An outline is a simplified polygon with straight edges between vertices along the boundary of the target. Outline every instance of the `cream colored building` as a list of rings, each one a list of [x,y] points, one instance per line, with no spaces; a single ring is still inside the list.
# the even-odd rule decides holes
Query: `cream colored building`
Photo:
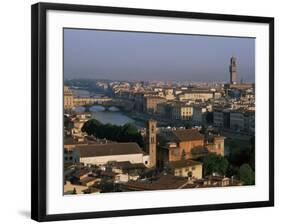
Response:
[[[74,119],[73,124],[72,133],[71,133],[74,138],[77,138],[84,137],[85,133],[81,132],[83,131],[81,130],[85,122],[86,122],[91,118],[91,114],[89,113],[79,113],[81,114],[76,114],[75,121]]]
[[[190,91],[192,92],[188,92],[184,93],[178,95],[178,97],[180,101],[195,100],[199,100],[206,101],[210,99],[213,99],[214,97],[214,92],[209,91],[199,92],[195,91],[197,92]]]
[[[78,151],[80,163],[84,163],[86,165],[103,165],[107,163],[112,161],[121,162],[128,161],[134,164],[137,163],[142,163],[146,166],[150,165],[149,155],[145,154],[138,145],[139,144],[132,142],[127,143],[116,143],[100,144],[82,145],[78,145],[75,147],[75,151]]]
[[[202,179],[202,175],[203,167],[202,163],[197,161],[191,160],[177,160],[179,161],[174,161],[169,163],[170,166],[175,176],[186,177],[194,179]]]
[[[72,109],[74,106],[74,96],[72,92],[69,88],[68,86],[64,86],[64,109]]]
[[[193,112],[193,108],[192,106],[177,104],[176,103],[173,107],[172,112],[172,119],[179,120],[188,120],[192,118]]]
[[[165,89],[164,91],[166,100],[174,100],[175,98],[174,94],[174,90],[172,88],[170,89]]]
[[[129,177],[128,173],[122,174],[124,173],[119,173],[115,175],[114,180],[115,183],[121,183],[128,182],[129,181]]]
[[[91,104],[96,103],[102,103],[110,101],[112,101],[112,98],[104,97],[100,98],[86,97],[81,97],[75,96],[71,90],[68,86],[64,86],[64,109],[71,109],[76,106],[82,106]]]

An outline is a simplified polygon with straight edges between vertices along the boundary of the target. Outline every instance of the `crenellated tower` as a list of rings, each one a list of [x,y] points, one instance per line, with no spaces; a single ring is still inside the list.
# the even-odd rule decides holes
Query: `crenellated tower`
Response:
[[[232,56],[230,60],[230,65],[229,69],[230,73],[230,84],[236,84],[237,82],[237,65],[236,58]]]

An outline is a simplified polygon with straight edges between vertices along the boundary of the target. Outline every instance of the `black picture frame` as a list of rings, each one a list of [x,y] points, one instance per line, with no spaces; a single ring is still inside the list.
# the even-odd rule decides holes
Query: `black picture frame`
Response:
[[[70,220],[79,219],[109,217],[156,214],[214,210],[262,207],[274,206],[274,18],[266,17],[262,17],[201,13],[177,11],[171,11],[144,9],[111,7],[80,5],[47,3],[37,3],[32,6],[31,22],[32,28],[32,44],[31,55],[32,63],[31,67],[32,77],[32,103],[31,107],[32,135],[31,175],[32,173],[31,188],[31,193],[32,197],[31,204],[31,218],[38,221]],[[269,120],[269,201],[264,201],[203,205],[190,206],[168,207],[109,211],[80,213],[60,214],[50,215],[46,214],[46,133],[47,124],[46,117],[46,37],[46,12],[49,10],[59,10],[81,12],[94,12],[131,15],[154,16],[158,16],[174,18],[187,18],[213,20],[243,22],[249,22],[269,24]]]

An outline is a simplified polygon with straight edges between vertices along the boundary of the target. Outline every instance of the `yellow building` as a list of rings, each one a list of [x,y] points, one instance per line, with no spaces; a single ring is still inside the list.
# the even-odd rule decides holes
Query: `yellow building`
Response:
[[[74,97],[72,92],[69,88],[68,86],[64,86],[64,109],[72,109],[74,106]]]
[[[172,119],[181,120],[188,120],[192,118],[193,112],[193,107],[191,106],[176,104],[173,106],[172,113]]]
[[[207,100],[215,98],[214,97],[214,92],[210,91],[188,91],[186,92],[178,95],[179,102],[180,101],[197,100],[207,101]]]
[[[177,176],[184,177],[188,177],[194,179],[202,179],[202,175],[203,167],[202,163],[197,161],[191,160],[181,160],[177,161],[174,161],[169,163],[174,175]]]

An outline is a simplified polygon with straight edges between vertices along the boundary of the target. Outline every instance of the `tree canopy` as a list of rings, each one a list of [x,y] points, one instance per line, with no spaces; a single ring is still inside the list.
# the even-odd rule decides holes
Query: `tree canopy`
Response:
[[[208,133],[208,129],[206,125],[204,124],[203,124],[199,132],[204,135],[206,135]]]
[[[141,135],[135,125],[128,123],[122,126],[115,125],[109,124],[103,124],[97,120],[95,119],[91,119],[91,120],[86,121],[81,130],[89,135],[92,135],[98,138],[105,138],[109,140],[120,142],[134,142],[138,143],[142,148],[143,145],[143,139]]]
[[[203,157],[203,161],[202,161],[204,165],[204,175],[209,175],[215,172],[216,172],[222,175],[225,175],[229,164],[228,160],[224,157],[220,155],[216,155],[215,153],[209,153],[207,156]]]
[[[239,179],[243,181],[245,185],[253,185],[255,182],[255,174],[250,165],[245,163],[246,164],[241,165],[238,172]]]
[[[229,161],[234,165],[239,166],[240,166],[244,163],[248,163],[250,160],[250,150],[247,146],[247,148],[234,147],[235,148],[232,148],[228,156]]]
[[[243,173],[243,169],[245,172],[245,164],[246,164],[251,167],[251,171],[247,171],[246,173],[253,171],[254,173],[255,169],[255,137],[252,137],[249,141],[248,145],[242,142],[241,145],[238,141],[230,140],[228,143],[230,150],[229,154],[226,157],[230,163],[227,172],[227,176],[236,176],[241,179],[241,174],[242,176],[243,182],[245,182],[245,184],[252,182],[251,181],[245,181],[245,179],[247,179]],[[253,180],[252,181],[253,183],[254,181],[254,176],[252,176]],[[241,171],[241,167],[243,168]]]
[[[242,146],[237,143],[238,142],[232,141],[229,144],[230,152],[227,156],[227,157],[229,161],[233,166],[238,168],[242,165],[246,163],[250,165],[253,170],[255,170],[255,138],[253,137],[249,140],[249,144],[245,146]]]

